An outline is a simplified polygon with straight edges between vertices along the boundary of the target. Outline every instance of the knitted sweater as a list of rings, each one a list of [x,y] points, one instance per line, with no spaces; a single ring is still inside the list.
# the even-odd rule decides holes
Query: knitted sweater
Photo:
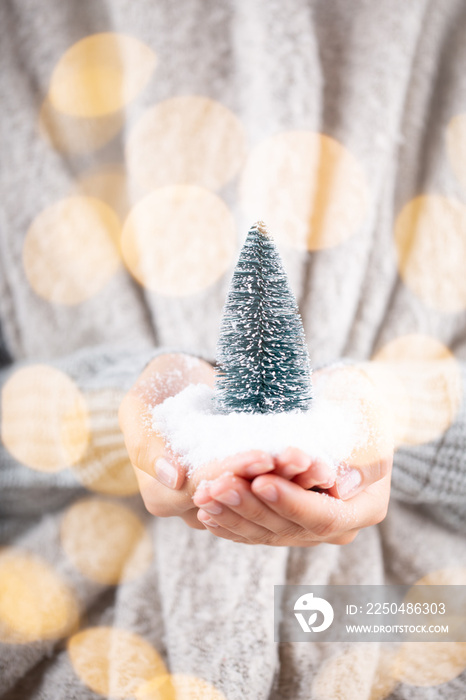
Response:
[[[1,539],[0,586],[0,691],[5,699],[152,697],[140,685],[156,674],[140,660],[156,653],[172,674],[188,674],[211,684],[227,699],[458,698],[466,694],[465,651],[455,647],[437,674],[422,648],[414,659],[386,645],[294,644],[273,642],[273,585],[285,583],[412,583],[435,572],[460,570],[466,563],[466,409],[460,397],[465,390],[466,324],[461,235],[466,227],[463,111],[466,105],[466,13],[462,0],[385,1],[257,0],[109,1],[5,0],[0,7],[1,40],[0,297],[2,421],[0,468]],[[250,223],[263,217],[277,240],[301,313],[313,366],[348,358],[357,362],[379,359],[400,407],[402,436],[395,454],[390,509],[383,524],[363,530],[351,545],[302,548],[247,547],[188,527],[179,518],[153,519],[143,510],[115,417],[119,402],[150,358],[169,349],[214,359],[222,308],[236,255]],[[119,643],[89,648],[80,630],[112,628]],[[83,658],[105,656],[109,672],[91,680]],[[21,614],[8,597],[15,587],[32,605]],[[44,592],[54,589],[57,597],[50,610]],[[33,609],[42,621],[35,632]]]

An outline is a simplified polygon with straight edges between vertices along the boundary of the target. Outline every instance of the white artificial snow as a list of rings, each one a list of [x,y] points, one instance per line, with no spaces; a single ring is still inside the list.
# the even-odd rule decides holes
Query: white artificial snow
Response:
[[[215,412],[213,402],[214,390],[204,384],[191,384],[176,395],[167,399],[152,410],[152,428],[162,435],[172,450],[180,456],[180,460],[186,465],[190,474],[199,467],[217,459],[222,459],[235,454],[253,449],[262,450],[275,456],[290,446],[299,448],[313,458],[320,458],[335,467],[349,458],[361,434],[359,416],[345,404],[329,401],[318,396],[313,399],[311,409],[305,412],[296,411],[264,414],[238,413],[222,414]]]

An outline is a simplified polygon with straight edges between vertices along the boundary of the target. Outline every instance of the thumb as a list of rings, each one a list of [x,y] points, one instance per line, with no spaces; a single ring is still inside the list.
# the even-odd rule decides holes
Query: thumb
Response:
[[[346,500],[355,496],[366,489],[372,484],[387,476],[390,473],[393,459],[391,457],[387,457],[362,466],[352,465],[345,465],[345,468],[339,467],[335,483],[329,490],[330,495],[334,496],[342,500]]]
[[[130,391],[126,396],[120,406],[119,413],[119,422],[124,438],[130,461],[133,466],[145,472],[156,479],[166,487],[176,490],[181,489],[185,481],[186,469],[179,461],[174,453],[169,450],[161,436],[154,431],[151,424],[150,407],[135,393]]]

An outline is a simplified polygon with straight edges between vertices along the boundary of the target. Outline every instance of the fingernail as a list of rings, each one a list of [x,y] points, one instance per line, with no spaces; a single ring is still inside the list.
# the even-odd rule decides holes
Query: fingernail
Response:
[[[324,488],[329,488],[334,484],[335,480],[335,473],[330,466],[325,463],[321,462],[317,462],[314,468],[314,472],[317,483]]]
[[[305,470],[305,469],[293,464],[287,464],[286,466],[282,468],[281,472],[281,476],[284,478],[290,478]]]
[[[165,458],[161,457],[155,461],[155,473],[156,477],[161,483],[169,488],[174,489],[176,484],[178,474],[176,468],[169,462]]]
[[[241,500],[239,493],[236,490],[230,489],[225,492],[218,494],[213,494],[215,498],[219,500],[223,503],[229,505],[236,506],[240,504]],[[205,508],[205,506],[202,507]]]
[[[202,507],[202,501],[206,500],[207,503],[211,499],[210,492],[211,482],[207,480],[202,480],[198,485],[194,494],[193,495],[193,501],[198,507]]]
[[[272,464],[267,463],[263,462],[264,463],[254,463],[245,468],[244,472],[246,476],[253,477],[270,471],[274,468]]]
[[[202,510],[204,510],[211,514],[220,514],[222,511],[222,507],[218,504],[213,501],[210,501],[205,504],[202,504]]]
[[[337,481],[337,490],[339,495],[342,500],[350,496],[360,486],[362,479],[360,471],[356,469],[352,469],[347,472],[339,479]]]
[[[218,527],[218,525],[215,521],[208,517],[206,518],[203,517],[199,520],[204,524],[213,527]],[[204,516],[204,512],[203,510],[199,512],[201,516]]]
[[[207,520],[209,521],[203,521],[210,527],[219,527],[219,526],[216,522],[211,519]]]
[[[269,484],[259,489],[255,492],[261,497],[268,501],[274,502],[278,500],[278,492],[275,486],[271,484]]]

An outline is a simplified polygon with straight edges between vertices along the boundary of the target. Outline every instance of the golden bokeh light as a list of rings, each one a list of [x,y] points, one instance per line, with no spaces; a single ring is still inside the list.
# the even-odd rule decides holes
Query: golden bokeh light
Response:
[[[60,152],[69,155],[83,155],[99,149],[111,141],[122,128],[124,123],[124,112],[120,111],[94,118],[78,117],[60,112],[55,109],[48,98],[45,98],[40,109],[38,121],[38,129],[41,136],[51,147]]]
[[[458,114],[451,119],[446,130],[446,144],[448,157],[453,171],[456,177],[466,191],[466,114]]]
[[[150,536],[140,519],[126,506],[99,498],[86,498],[72,505],[64,515],[61,526],[61,540],[64,551],[75,567],[87,578],[104,585],[114,585],[132,580],[144,574],[150,566],[153,556],[153,549]]]
[[[404,602],[413,604],[420,603],[421,606],[432,602],[437,604],[437,608],[443,604],[447,604],[445,612],[439,617],[438,613],[427,613],[423,615],[423,623],[427,625],[436,625],[440,623],[448,626],[448,630],[452,640],[464,639],[464,617],[458,615],[448,607],[448,593],[445,601],[445,586],[459,586],[455,590],[455,608],[465,610],[466,606],[466,567],[451,567],[445,569],[432,572],[419,580],[409,590],[404,598]]]
[[[466,261],[466,206],[459,201],[439,195],[419,195],[407,203],[398,215],[395,224],[395,240],[400,276],[412,292],[427,305],[441,312],[448,313],[460,312],[466,308],[466,276],[464,272]]]
[[[215,100],[199,96],[182,96],[165,100],[147,110],[132,130],[127,145],[126,154],[130,174],[143,188],[152,189],[174,184],[193,184],[217,191],[237,174],[246,156],[246,139],[244,130],[238,119],[231,111]]]
[[[0,642],[18,644],[60,638],[75,630],[79,620],[78,605],[74,594],[47,562],[32,554],[14,548],[5,548],[0,553]]]
[[[25,274],[33,290],[40,296],[48,301],[66,305],[74,305],[89,299],[102,289],[117,270],[120,264],[118,241],[121,229],[117,214],[106,204],[97,198],[81,196],[73,196],[61,200],[42,211],[34,220],[27,233],[23,249],[23,261]]]
[[[164,187],[154,191],[142,199],[131,211],[124,225],[121,244],[124,261],[135,278],[148,289],[167,296],[180,297],[197,293],[217,281],[231,264],[235,250],[236,235],[234,221],[230,211],[221,199],[207,190],[194,185],[177,185]]]
[[[466,643],[452,642],[407,642],[402,644],[401,648],[396,656],[393,666],[393,673],[396,679],[404,683],[416,686],[427,687],[436,686],[454,679],[466,669]]]
[[[83,683],[93,691],[106,697],[122,699],[134,696],[136,690],[143,682],[160,675],[166,676],[167,671],[162,659],[155,649],[139,635],[119,628],[95,627],[83,630],[71,637],[68,643],[68,653],[73,669]]]
[[[435,338],[420,334],[410,334],[395,339],[384,346],[372,358],[375,365],[379,364],[397,378],[398,384],[392,383],[392,394],[387,392],[386,397],[391,404],[393,413],[399,417],[410,417],[403,435],[402,426],[399,427],[398,437],[402,435],[401,444],[417,445],[429,442],[439,437],[450,427],[458,412],[462,398],[462,385],[459,365],[447,347]]]
[[[251,221],[264,218],[278,243],[302,250],[317,250],[332,247],[340,244],[358,231],[367,213],[369,197],[366,177],[358,161],[342,144],[326,135],[307,131],[291,131],[277,134],[261,142],[251,153],[244,169],[240,185],[240,200]]]
[[[195,676],[184,674],[168,674],[164,676],[160,675],[149,681],[142,684],[135,694],[136,700],[227,700],[224,694],[214,686],[206,681]]]
[[[372,682],[371,692],[368,700],[384,700],[389,697],[399,682],[394,678],[393,671],[393,664],[395,656],[395,650],[382,644],[379,647],[379,657],[376,672]]]
[[[346,700],[359,700],[370,697],[373,678],[377,666],[378,652],[376,645],[362,645],[356,645],[337,656],[331,657],[322,663],[313,681],[310,696],[315,700],[335,700],[339,698]]]
[[[159,675],[152,679],[143,683],[137,690],[135,693],[136,700],[179,700],[179,697],[176,693],[175,687],[172,681],[172,674],[167,674],[165,675]]]
[[[395,656],[393,666],[393,674],[398,680],[411,685],[426,687],[436,686],[454,679],[466,669],[466,642],[406,642],[401,645]],[[422,595],[416,593],[416,586],[434,586],[433,595],[428,599],[446,603],[444,589],[440,589],[437,595],[435,587],[452,585],[466,587],[466,567],[449,567],[444,569],[434,571],[419,579],[406,595],[404,602],[424,602]],[[429,616],[423,615],[423,623],[427,625],[448,624],[450,634],[454,632],[455,623],[461,627],[461,621],[451,617],[435,615]]]
[[[85,452],[89,441],[89,419],[84,397],[74,382],[64,373],[54,368],[44,365],[31,365],[18,370],[5,383],[2,390],[2,411],[1,434],[3,444],[16,459],[31,468],[43,472],[56,472],[78,462]]]
[[[76,184],[77,189],[80,194],[97,199],[105,203],[114,210],[122,223],[130,210],[131,193],[130,186],[124,166],[115,164],[105,166],[83,173],[79,178]]]
[[[116,496],[125,496],[138,493],[138,483],[126,449],[123,436],[118,421],[118,408],[126,392],[116,389],[102,389],[91,392],[86,392],[85,397],[89,413],[90,427],[90,438],[88,447],[82,458],[73,466],[73,470],[77,477],[86,488],[99,493]]]
[[[350,464],[361,468],[376,465],[382,460],[391,458],[393,447],[392,423],[389,418],[387,407],[381,398],[377,388],[364,370],[364,366],[351,366],[347,365],[330,367],[315,375],[314,382],[320,397],[347,409],[349,415],[355,416],[355,427],[354,446],[352,452],[347,456],[347,460]]]
[[[59,60],[51,76],[48,96],[53,107],[60,112],[78,117],[97,117],[121,110],[139,94],[146,85],[156,67],[156,55],[147,45],[132,36],[108,32],[90,35],[72,45]]]
[[[401,380],[387,363],[379,362],[365,362],[361,367],[374,384],[380,400],[384,402],[386,409],[386,418],[390,425],[390,429],[393,439],[395,449],[401,445],[408,439],[411,413],[411,405],[407,389]]]
[[[435,585],[440,586],[451,585],[466,586],[466,566],[462,567],[449,567],[431,572],[417,581],[415,585]]]

